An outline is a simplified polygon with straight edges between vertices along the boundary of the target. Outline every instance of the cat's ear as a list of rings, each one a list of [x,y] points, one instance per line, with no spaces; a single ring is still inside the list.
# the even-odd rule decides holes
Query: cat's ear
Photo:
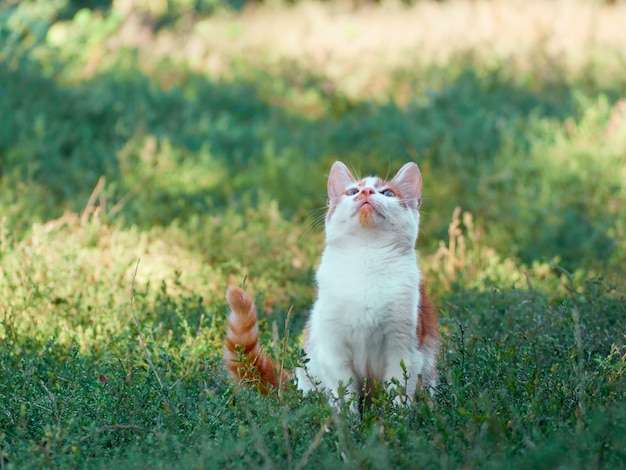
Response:
[[[329,204],[335,204],[341,197],[349,186],[355,183],[356,181],[349,170],[346,165],[339,161],[336,161],[331,168],[328,180],[328,192]]]
[[[417,209],[421,205],[422,185],[422,178],[421,173],[417,165],[413,162],[409,162],[403,166],[393,178],[392,183],[398,187],[402,195],[403,201],[409,206]]]

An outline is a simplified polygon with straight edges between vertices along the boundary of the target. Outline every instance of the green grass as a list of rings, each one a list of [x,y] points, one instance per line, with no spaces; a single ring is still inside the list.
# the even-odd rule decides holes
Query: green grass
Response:
[[[487,49],[461,49],[440,62],[407,53],[404,63],[373,66],[365,54],[355,58],[342,82],[303,53],[301,60],[281,60],[243,48],[222,52],[229,65],[218,71],[197,66],[190,51],[167,57],[149,53],[167,37],[195,39],[226,21],[233,32],[224,45],[247,33],[254,16],[203,16],[226,8],[218,2],[169,2],[169,10],[144,11],[142,1],[135,4],[155,33],[142,48],[112,45],[131,16],[107,2],[93,2],[88,11],[63,0],[12,2],[0,7],[0,440],[0,468],[458,468],[626,468],[626,215],[626,110],[626,76],[620,49],[585,47],[582,68],[550,57],[540,37],[530,54],[506,58]],[[270,397],[228,381],[221,358],[226,313],[225,286],[245,281],[262,311],[261,332],[265,348],[292,368],[300,361],[299,336],[314,295],[313,273],[322,250],[326,173],[336,158],[365,173],[391,174],[409,159],[418,162],[424,176],[424,200],[419,249],[421,265],[439,309],[443,339],[439,367],[441,382],[438,394],[419,396],[414,407],[396,408],[387,393],[361,417],[331,408],[320,394],[303,395],[291,386]],[[450,14],[445,5],[425,5],[442,15]],[[360,89],[346,78],[368,77]],[[368,24],[358,12],[348,18]],[[283,5],[275,15],[290,15]]]

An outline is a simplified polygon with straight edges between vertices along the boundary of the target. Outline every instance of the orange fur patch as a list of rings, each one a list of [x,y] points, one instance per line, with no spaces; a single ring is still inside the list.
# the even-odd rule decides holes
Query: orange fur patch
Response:
[[[427,348],[435,351],[439,348],[440,336],[437,311],[434,305],[426,292],[423,281],[420,284],[420,303],[418,312],[418,319],[417,336],[419,344],[419,349]],[[436,380],[437,372],[434,363],[431,370],[425,370],[421,373],[428,381],[433,382]]]
[[[359,210],[359,222],[362,228],[370,228],[373,224],[372,215],[374,212],[374,208],[370,205],[364,205]]]
[[[437,312],[425,289],[423,281],[420,284],[420,295],[419,318],[419,323],[417,332],[420,345],[425,345],[429,347],[437,346],[440,338],[440,334],[438,326],[438,319]]]

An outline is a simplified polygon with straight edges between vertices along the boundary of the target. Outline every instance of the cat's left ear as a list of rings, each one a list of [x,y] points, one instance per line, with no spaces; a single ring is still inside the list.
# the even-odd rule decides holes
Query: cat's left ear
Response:
[[[422,187],[422,178],[421,173],[417,165],[413,162],[409,162],[404,165],[393,178],[392,183],[398,187],[402,195],[403,201],[409,206],[416,209],[420,207],[421,203]]]
[[[336,204],[348,187],[356,182],[356,181],[349,170],[346,165],[339,161],[336,161],[331,168],[328,181],[328,192],[329,204]]]

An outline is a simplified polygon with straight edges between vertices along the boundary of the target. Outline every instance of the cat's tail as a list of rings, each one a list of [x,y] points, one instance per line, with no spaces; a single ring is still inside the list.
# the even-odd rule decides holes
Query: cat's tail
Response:
[[[252,298],[241,288],[232,286],[227,289],[226,298],[230,307],[230,313],[228,319],[227,334],[225,340],[224,357],[227,369],[232,377],[236,380],[258,384],[260,392],[267,394],[271,388],[277,388],[289,378],[287,372],[275,366],[268,355],[263,353],[259,344],[259,335],[257,311]]]

